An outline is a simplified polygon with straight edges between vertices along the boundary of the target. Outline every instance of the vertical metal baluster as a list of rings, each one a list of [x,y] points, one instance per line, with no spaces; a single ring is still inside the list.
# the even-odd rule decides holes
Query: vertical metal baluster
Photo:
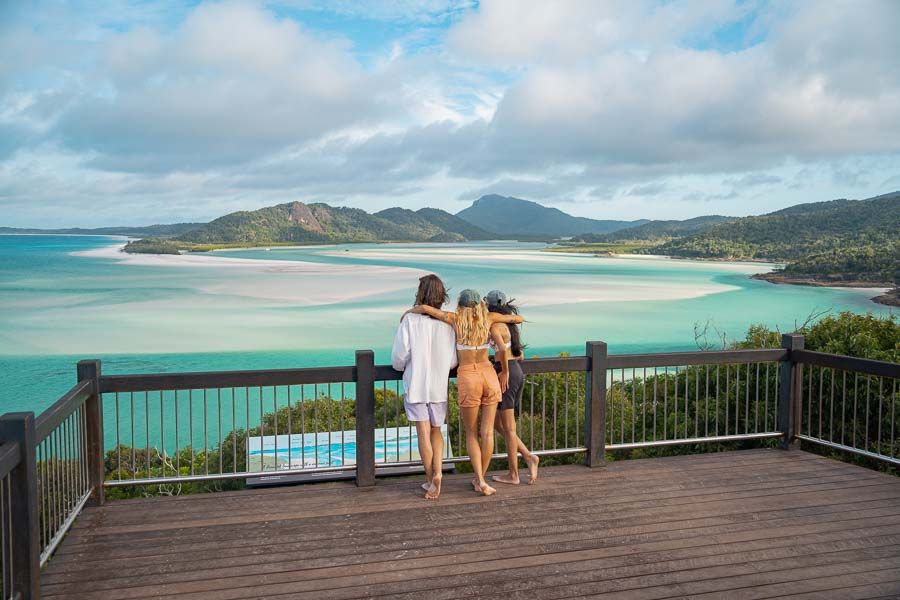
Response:
[[[564,375],[564,426],[564,442],[567,448],[570,447],[568,435],[569,415],[569,377],[570,375],[567,371]],[[577,448],[577,441],[575,445]]]
[[[251,469],[250,460],[249,446],[250,432],[250,412],[249,387],[245,387],[245,400],[246,422],[245,447],[245,469],[248,473]]]
[[[292,437],[293,433],[292,422],[292,398],[291,385],[287,384],[287,408],[288,446],[288,468],[293,469],[292,451],[293,445],[293,441]]]
[[[402,398],[399,385],[400,381],[395,379],[394,383],[396,396],[395,405],[395,422],[396,444],[396,452],[397,462],[400,462],[400,438],[399,433],[401,417],[401,412]],[[411,434],[411,432],[407,423],[407,434]],[[411,435],[410,436],[410,442],[411,440]]]
[[[203,388],[203,395],[203,450],[205,462],[205,474],[209,476],[209,456],[208,433],[208,420],[207,389]]]
[[[877,452],[882,455],[882,441],[881,443],[882,435],[882,410],[883,402],[882,404],[883,394],[883,377],[879,377],[878,392],[878,448]]]
[[[847,371],[842,369],[842,379],[841,418],[841,444],[845,444],[846,422],[845,416],[846,408],[846,384],[846,379]]]
[[[809,365],[808,374],[808,381],[807,408],[808,408],[807,415],[807,423],[808,427],[807,431],[808,435],[813,436],[813,430],[812,398],[813,380],[813,372],[816,366],[812,365]],[[801,419],[801,432],[802,430],[802,417]],[[802,396],[802,388],[801,390],[801,398]]]
[[[180,474],[180,458],[179,429],[179,417],[178,390],[175,390],[174,405],[174,418],[175,430],[174,434],[175,440],[175,464],[176,474]]]
[[[130,417],[131,439],[131,479],[134,480],[136,476],[136,460],[135,427],[134,391],[129,393],[130,401]]]
[[[647,380],[646,367],[643,367],[642,380],[642,442],[646,442],[646,434],[647,432],[646,419],[647,395],[646,378]]]
[[[301,424],[301,461],[304,469],[306,468],[305,451],[306,441],[305,434],[306,436],[305,419],[306,406],[305,395],[305,384],[300,384],[300,404],[301,412],[300,410]]]
[[[260,471],[265,472],[264,455],[264,413],[263,390],[263,386],[258,386],[259,411],[260,413],[259,427],[260,449]]]
[[[770,364],[772,363],[766,363],[765,386],[765,395],[764,416],[764,420],[763,427],[766,431],[770,431],[768,424],[769,406],[769,394]]]
[[[668,439],[668,386],[669,381],[668,372],[668,367],[664,367],[664,390],[663,423],[663,439],[666,440]]]
[[[221,388],[217,388],[217,435],[219,467],[218,473],[223,474],[223,447],[222,424],[222,413]]]
[[[190,475],[194,476],[195,472],[194,466],[195,464],[195,456],[194,437],[195,431],[193,427],[193,392],[192,388],[187,390],[188,395],[189,429],[190,467]],[[176,400],[178,393],[176,390]],[[176,447],[176,453],[179,451]],[[180,469],[177,473],[180,474]]]
[[[542,442],[541,449],[546,450],[546,386],[547,374],[543,374],[541,379],[542,383],[541,401],[542,411],[541,430],[542,428]]]
[[[615,410],[616,406],[615,397],[615,369],[609,369],[609,392],[607,396],[607,421],[606,425],[608,430],[608,439],[610,444],[614,444],[615,440]],[[603,436],[607,436],[607,432],[604,432]]]
[[[653,440],[655,441],[658,439],[657,428],[658,406],[657,399],[657,386],[659,377],[658,368],[654,368],[653,371]]]
[[[58,434],[58,430],[54,430],[51,434],[51,452],[53,468],[54,490],[54,494],[53,501],[54,505],[53,534],[57,531],[61,522],[60,516],[61,512],[61,488],[59,474]]]
[[[818,438],[823,439],[822,433],[823,429],[822,425],[823,419],[823,400],[824,394],[823,392],[825,371],[823,367],[819,367],[819,382],[818,405]]]
[[[236,401],[237,387],[231,388],[232,404],[232,424],[231,428],[232,432],[232,438],[233,462],[232,469],[233,473],[237,473],[237,433],[238,429],[236,419]]]
[[[382,387],[382,408],[383,416],[382,439],[381,451],[383,462],[387,462],[388,458],[387,439],[386,439],[388,424],[387,413],[388,415],[387,392],[387,380],[381,381]]]
[[[274,469],[277,471],[279,467],[278,438],[278,391],[277,386],[272,386],[273,394],[273,407],[274,411],[273,416],[274,440]]]
[[[735,396],[734,433],[736,436],[739,432],[739,418],[741,383],[741,375],[740,364],[735,364],[735,379],[736,383]]]
[[[535,447],[534,444],[534,386],[535,388],[534,382],[530,382],[533,384],[530,387],[530,409],[529,413],[530,419],[530,440],[529,447],[533,449]]]
[[[674,384],[673,388],[674,394],[674,408],[673,413],[674,417],[673,430],[673,438],[676,439],[679,437],[679,422],[678,399],[678,389],[679,367],[675,365]]]
[[[720,368],[718,364],[716,365],[715,386],[715,390],[716,394],[715,401],[715,435],[718,436],[719,434],[719,396],[720,388],[719,381],[720,383],[719,374]]]
[[[151,473],[150,464],[151,459],[150,452],[149,421],[150,423],[149,406],[149,390],[145,394],[145,441],[147,478],[152,477]]]
[[[689,402],[690,396],[689,392],[690,370],[690,366],[685,366],[684,369],[685,384],[684,397],[684,428],[683,437],[687,439],[689,431],[689,424],[690,420],[689,411],[690,404]]]
[[[705,427],[704,437],[709,437],[709,410],[708,412],[709,404],[709,365],[705,365],[705,385],[704,408],[704,429]]]
[[[161,475],[165,476],[166,472],[165,455],[166,455],[165,446],[165,431],[164,408],[164,401],[163,392],[160,390],[160,434],[161,446],[159,450],[160,460],[162,470]],[[175,392],[175,399],[177,404],[177,389]],[[175,411],[176,417],[178,411]],[[177,448],[176,450],[176,456],[177,454]]]
[[[553,433],[553,448],[558,449],[559,447],[557,441],[557,430],[558,428],[557,415],[558,393],[559,389],[558,382],[554,377],[553,390],[553,425],[552,429]]]
[[[866,378],[866,396],[865,419],[865,450],[868,451],[869,447],[869,424],[870,400],[871,376],[867,375]]]
[[[65,457],[64,467],[65,481],[65,495],[64,499],[65,505],[65,515],[68,516],[74,504],[72,491],[74,486],[73,478],[72,465],[71,438],[71,414],[62,422],[63,440],[63,450]]]
[[[575,414],[575,446],[580,448],[580,410],[584,403],[576,401],[577,402],[574,410]],[[577,375],[572,375],[576,377],[575,388],[576,392],[576,396],[580,396],[578,392],[579,385],[578,384]]]
[[[725,428],[724,435],[728,436],[729,424],[729,418],[730,410],[729,412],[730,382],[730,365],[726,364],[725,367],[725,396],[724,403],[725,407],[724,430]]]
[[[333,466],[332,451],[332,412],[331,383],[328,383],[327,401],[328,411],[328,436],[329,458],[329,467]]]
[[[745,395],[745,434],[749,432],[749,412],[750,404],[749,406],[750,390],[750,363],[747,363],[746,368],[746,375],[745,388],[746,386]]]
[[[704,367],[698,364],[694,369],[694,438],[700,438],[700,370]]]
[[[121,458],[120,427],[120,410],[119,406],[120,400],[120,396],[119,392],[115,392],[115,407],[116,429],[116,446],[117,468],[117,476],[118,480],[122,481],[121,470]]]
[[[830,411],[829,422],[829,440],[834,442],[834,404],[835,382],[835,375],[836,373],[834,368],[831,369],[830,392],[830,406],[829,413]]]
[[[755,400],[754,405],[754,412],[755,419],[754,433],[760,433],[759,424],[759,403],[760,397],[759,390],[760,368],[760,364],[756,362]]]
[[[896,458],[896,453],[895,422],[896,422],[895,418],[897,399],[897,380],[892,378],[891,417],[891,456]]]
[[[341,440],[341,464],[346,465],[345,454],[345,436],[344,432],[346,428],[344,424],[345,394],[345,383],[341,381],[341,393],[340,414]]]
[[[636,409],[636,395],[635,380],[636,382],[635,373],[635,368],[632,368],[631,389],[631,414],[632,436],[631,442],[636,443],[636,418],[637,414]]]
[[[857,419],[858,411],[857,413],[858,405],[857,399],[858,397],[858,381],[859,375],[857,371],[854,378],[853,421],[853,447],[857,448]]]

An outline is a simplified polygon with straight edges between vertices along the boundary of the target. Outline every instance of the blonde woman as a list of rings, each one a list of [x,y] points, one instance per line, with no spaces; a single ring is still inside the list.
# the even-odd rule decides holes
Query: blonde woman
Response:
[[[448,312],[426,305],[419,305],[413,308],[412,312],[428,315],[452,325],[456,333],[458,361],[457,376],[458,400],[465,428],[468,452],[475,475],[472,485],[476,491],[488,497],[497,491],[484,480],[494,449],[493,429],[496,413],[503,391],[496,372],[488,357],[488,352],[491,326],[495,323],[520,323],[524,320],[518,315],[507,315],[489,312],[480,294],[471,288],[460,292],[456,312]],[[478,423],[479,409],[481,409],[480,429]]]

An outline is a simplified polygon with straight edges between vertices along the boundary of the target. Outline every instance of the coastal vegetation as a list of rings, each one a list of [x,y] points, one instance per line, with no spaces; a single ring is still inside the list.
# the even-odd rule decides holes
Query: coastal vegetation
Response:
[[[744,431],[752,423],[755,429],[774,429],[777,391],[776,367],[741,365],[713,367],[703,366],[636,372],[614,378],[607,390],[607,440],[612,442],[653,439],[661,435],[690,438],[695,432],[718,431],[722,434]],[[176,454],[168,454],[155,447],[133,448],[123,444],[106,452],[105,470],[108,479],[131,479],[247,470],[247,438],[292,431],[321,432],[355,429],[355,401],[348,395],[331,396],[323,391],[317,395],[262,414],[261,426],[239,429],[226,434],[220,443],[211,443],[208,448],[184,447]],[[583,440],[585,377],[577,373],[552,373],[527,377],[518,434],[533,449],[578,446]],[[900,322],[897,317],[843,313],[800,325],[798,332],[804,334],[807,349],[892,362],[900,362]],[[875,392],[877,400],[868,405],[869,419],[863,414],[851,423],[857,435],[874,434],[865,427],[900,426],[900,393],[888,389]],[[244,487],[242,480],[117,487],[108,491],[111,498],[164,494],[173,495]],[[698,336],[700,349],[779,348],[781,332],[765,325],[754,325],[741,340],[731,341],[718,337],[711,344]],[[771,441],[711,443],[654,448],[610,453],[609,460],[713,451],[771,443]],[[389,387],[376,385],[375,422],[377,427],[406,427],[401,395]],[[451,385],[448,421],[449,434],[455,454],[463,437],[455,386]],[[811,385],[830,385],[834,375],[825,370],[810,372]],[[581,462],[580,455],[544,457],[543,464]],[[770,401],[746,405],[743,399],[756,390]],[[676,409],[654,400],[661,398],[680,403]],[[504,452],[502,436],[496,436],[498,452]],[[857,391],[849,391],[846,402],[856,400]],[[863,375],[860,390],[864,390],[869,379]],[[504,468],[502,459],[493,468]],[[818,418],[815,406],[811,417]]]

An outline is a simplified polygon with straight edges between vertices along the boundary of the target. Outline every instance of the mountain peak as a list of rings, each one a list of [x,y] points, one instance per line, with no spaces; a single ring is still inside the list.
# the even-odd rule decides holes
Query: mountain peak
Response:
[[[572,216],[556,208],[544,206],[536,202],[495,194],[483,195],[473,202],[471,206],[459,212],[456,216],[472,224],[499,235],[515,235],[541,237],[566,237],[589,233],[606,233],[633,226],[643,224],[646,220],[631,221],[601,220]]]

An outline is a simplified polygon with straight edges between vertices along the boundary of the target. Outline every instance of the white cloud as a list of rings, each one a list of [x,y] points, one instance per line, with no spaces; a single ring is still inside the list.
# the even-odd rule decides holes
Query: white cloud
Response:
[[[0,63],[0,206],[21,220],[40,202],[65,216],[86,203],[101,208],[109,219],[124,205],[154,218],[214,216],[230,209],[298,198],[370,206],[430,204],[458,210],[458,199],[491,192],[561,203],[595,216],[692,216],[698,211],[742,213],[763,202],[775,204],[890,191],[900,155],[900,3],[876,0],[784,3],[729,0],[516,2],[487,0],[475,8],[467,1],[340,3],[247,1],[162,9],[157,5],[111,3],[99,12],[68,8],[16,9],[0,27],[0,54],[22,58]],[[355,30],[324,32],[292,18],[293,10],[329,14],[353,23],[380,23],[373,29],[397,28],[373,61],[360,57]],[[428,45],[414,42],[428,28]],[[448,26],[445,41],[432,32]]]

